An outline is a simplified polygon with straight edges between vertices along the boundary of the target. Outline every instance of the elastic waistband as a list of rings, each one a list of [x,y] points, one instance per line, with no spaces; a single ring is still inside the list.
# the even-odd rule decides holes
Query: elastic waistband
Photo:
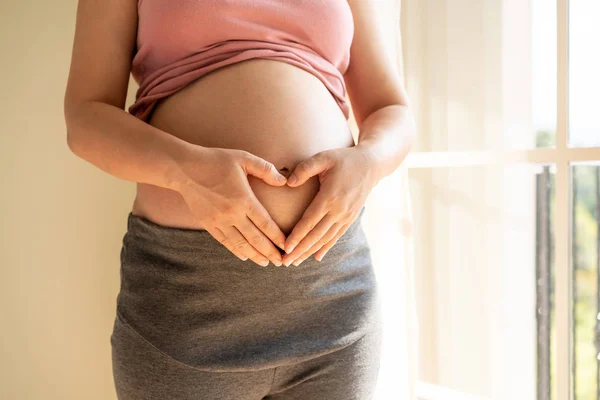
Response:
[[[146,241],[153,243],[159,246],[176,247],[182,249],[188,248],[192,249],[213,248],[217,245],[222,246],[222,244],[216,239],[205,229],[195,229],[165,226],[156,223],[144,217],[135,215],[129,212],[127,219],[127,229],[126,236],[134,237]],[[339,239],[336,243],[343,243],[353,238],[361,227],[362,217],[365,211],[365,206],[363,206],[358,216]]]

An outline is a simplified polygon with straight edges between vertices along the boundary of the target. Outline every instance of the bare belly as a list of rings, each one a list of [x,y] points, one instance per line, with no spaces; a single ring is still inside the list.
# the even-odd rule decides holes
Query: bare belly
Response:
[[[285,168],[291,172],[298,163],[323,150],[354,146],[354,140],[344,115],[331,94],[320,80],[305,70],[280,61],[261,59],[252,59],[221,68],[193,82],[180,91],[161,101],[156,107],[148,123],[166,132],[189,142],[206,147],[216,147],[246,150],[274,164],[280,171]],[[318,177],[313,177],[303,185],[295,188],[270,186],[257,178],[249,176],[249,183],[255,195],[287,236],[319,190]],[[194,218],[180,194],[174,191],[149,184],[137,183],[136,196],[131,210],[134,215],[142,216],[160,225],[203,230],[202,224]]]

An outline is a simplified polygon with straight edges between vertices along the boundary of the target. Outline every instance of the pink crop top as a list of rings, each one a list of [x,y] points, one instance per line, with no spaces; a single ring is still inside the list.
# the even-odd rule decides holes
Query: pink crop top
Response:
[[[132,61],[131,73],[139,86],[134,104],[129,107],[129,113],[146,122],[158,101],[178,91],[191,82],[220,67],[253,58],[263,58],[279,60],[307,70],[321,80],[333,96],[348,120],[350,107],[346,100],[346,88],[343,76],[348,67],[350,59],[350,48],[354,33],[353,16],[347,0],[138,0],[138,30],[135,56]]]

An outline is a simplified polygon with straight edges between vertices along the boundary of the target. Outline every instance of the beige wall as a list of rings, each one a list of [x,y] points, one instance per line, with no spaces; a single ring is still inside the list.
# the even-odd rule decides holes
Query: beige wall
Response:
[[[120,241],[125,231],[125,219],[134,195],[134,184],[114,178],[73,155],[67,147],[62,102],[68,71],[75,22],[76,0],[32,1],[0,1],[0,36],[2,91],[0,98],[0,227],[0,399],[62,399],[114,399],[109,342],[118,284]]]

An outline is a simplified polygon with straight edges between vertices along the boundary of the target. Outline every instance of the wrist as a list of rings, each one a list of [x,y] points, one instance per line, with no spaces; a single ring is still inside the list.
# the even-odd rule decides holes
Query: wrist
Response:
[[[383,162],[377,151],[377,147],[367,141],[363,140],[355,146],[356,150],[360,152],[362,159],[361,163],[365,166],[366,175],[369,176],[374,183],[374,185],[378,183],[384,175],[383,168]]]
[[[182,193],[190,186],[191,181],[187,171],[189,171],[190,163],[197,163],[204,159],[201,153],[207,149],[182,140],[168,150],[169,159],[163,175],[164,181],[167,188]]]

